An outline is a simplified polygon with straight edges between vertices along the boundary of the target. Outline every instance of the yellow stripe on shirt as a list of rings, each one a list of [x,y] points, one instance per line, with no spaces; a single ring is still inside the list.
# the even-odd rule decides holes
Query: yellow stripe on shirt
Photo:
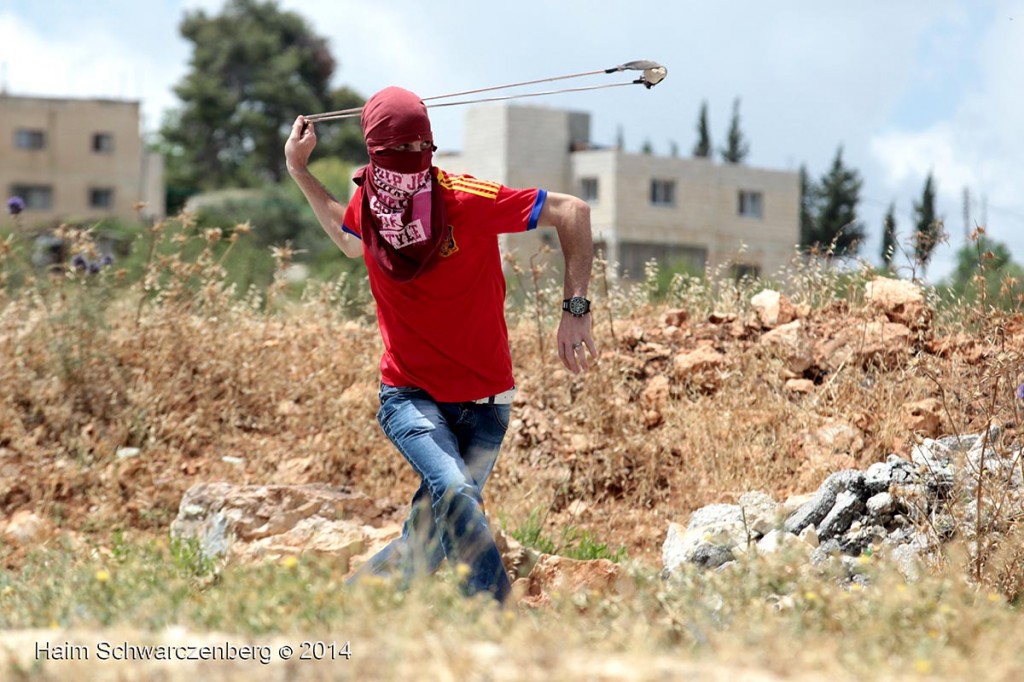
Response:
[[[477,179],[466,176],[454,176],[441,172],[438,177],[439,184],[445,189],[456,190],[483,197],[492,199],[496,198],[500,189],[501,184]]]

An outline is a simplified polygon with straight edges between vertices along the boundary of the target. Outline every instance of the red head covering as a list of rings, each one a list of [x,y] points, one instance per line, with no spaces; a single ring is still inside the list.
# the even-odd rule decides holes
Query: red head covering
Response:
[[[435,175],[431,168],[433,150],[398,151],[390,148],[415,141],[432,140],[431,128],[425,105],[417,95],[401,88],[389,87],[373,95],[364,106],[361,121],[371,163],[356,174],[355,181],[363,187],[362,230],[364,244],[384,273],[399,281],[410,280],[433,267],[446,235],[446,213]]]

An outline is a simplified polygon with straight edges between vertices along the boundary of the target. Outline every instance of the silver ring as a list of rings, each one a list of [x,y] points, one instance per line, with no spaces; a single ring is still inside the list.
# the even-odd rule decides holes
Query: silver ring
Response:
[[[582,342],[577,342],[572,345],[573,349],[578,349],[582,347]]]

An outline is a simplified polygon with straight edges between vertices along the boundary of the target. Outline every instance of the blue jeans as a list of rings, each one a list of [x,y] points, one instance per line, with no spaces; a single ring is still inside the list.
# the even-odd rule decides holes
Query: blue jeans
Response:
[[[492,470],[509,421],[510,406],[469,403],[440,403],[420,389],[383,385],[380,392],[380,408],[376,417],[384,431],[421,478],[421,483],[412,500],[411,509],[400,536],[369,560],[352,578],[353,583],[368,575],[399,577],[405,587],[416,577],[434,573],[446,557],[451,567],[467,572],[461,584],[465,593],[489,592],[502,603],[510,591],[509,580],[482,508],[482,489]]]

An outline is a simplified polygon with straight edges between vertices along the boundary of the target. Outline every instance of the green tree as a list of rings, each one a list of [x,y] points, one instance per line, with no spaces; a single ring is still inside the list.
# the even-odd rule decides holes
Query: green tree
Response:
[[[915,256],[922,269],[926,269],[930,261],[937,243],[945,237],[941,219],[937,217],[935,207],[935,184],[932,174],[928,173],[920,202],[914,203],[915,219],[915,229],[914,240]]]
[[[740,99],[736,98],[733,103],[732,116],[727,138],[727,146],[719,150],[723,160],[728,163],[737,164],[742,163],[749,152],[749,145],[745,139],[740,127],[740,116],[739,112],[740,104]]]
[[[892,261],[898,245],[897,240],[897,227],[895,217],[895,208],[893,203],[891,203],[883,220],[883,235],[881,255],[882,261],[886,270],[892,271]]]
[[[814,183],[810,178],[805,165],[801,165],[800,172],[800,246],[807,249],[820,242],[816,229],[815,220],[817,197],[817,189]]]
[[[842,159],[842,146],[840,146],[829,170],[820,180],[816,193],[813,235],[811,241],[805,245],[822,249],[832,249],[834,254],[839,256],[856,255],[864,238],[864,228],[857,218],[857,208],[862,181],[857,171],[845,166]]]
[[[642,153],[646,155],[653,155],[653,146],[650,140],[648,139],[644,141],[641,149]]]
[[[280,9],[274,0],[228,0],[219,15],[209,15],[202,10],[187,12],[180,25],[180,33],[193,45],[189,72],[174,89],[183,105],[164,120],[161,133],[176,187],[200,190],[278,182],[285,176],[283,146],[292,122],[299,113],[312,113],[361,103],[357,95],[346,89],[332,91],[328,86],[336,66],[325,39],[315,34],[301,15]],[[318,125],[318,134],[323,130],[323,152],[346,150],[347,155],[354,152],[357,123]]]
[[[693,150],[693,156],[700,158],[710,158],[712,149],[707,117],[707,101],[702,102],[697,126],[698,140]]]
[[[983,296],[988,304],[1006,308],[1016,308],[1020,306],[1022,292],[1021,287],[1024,282],[1024,269],[1012,260],[1010,251],[1006,245],[988,238],[982,233],[976,235],[976,241],[965,243],[957,253],[957,264],[949,282],[950,289],[959,297],[974,301]]]

